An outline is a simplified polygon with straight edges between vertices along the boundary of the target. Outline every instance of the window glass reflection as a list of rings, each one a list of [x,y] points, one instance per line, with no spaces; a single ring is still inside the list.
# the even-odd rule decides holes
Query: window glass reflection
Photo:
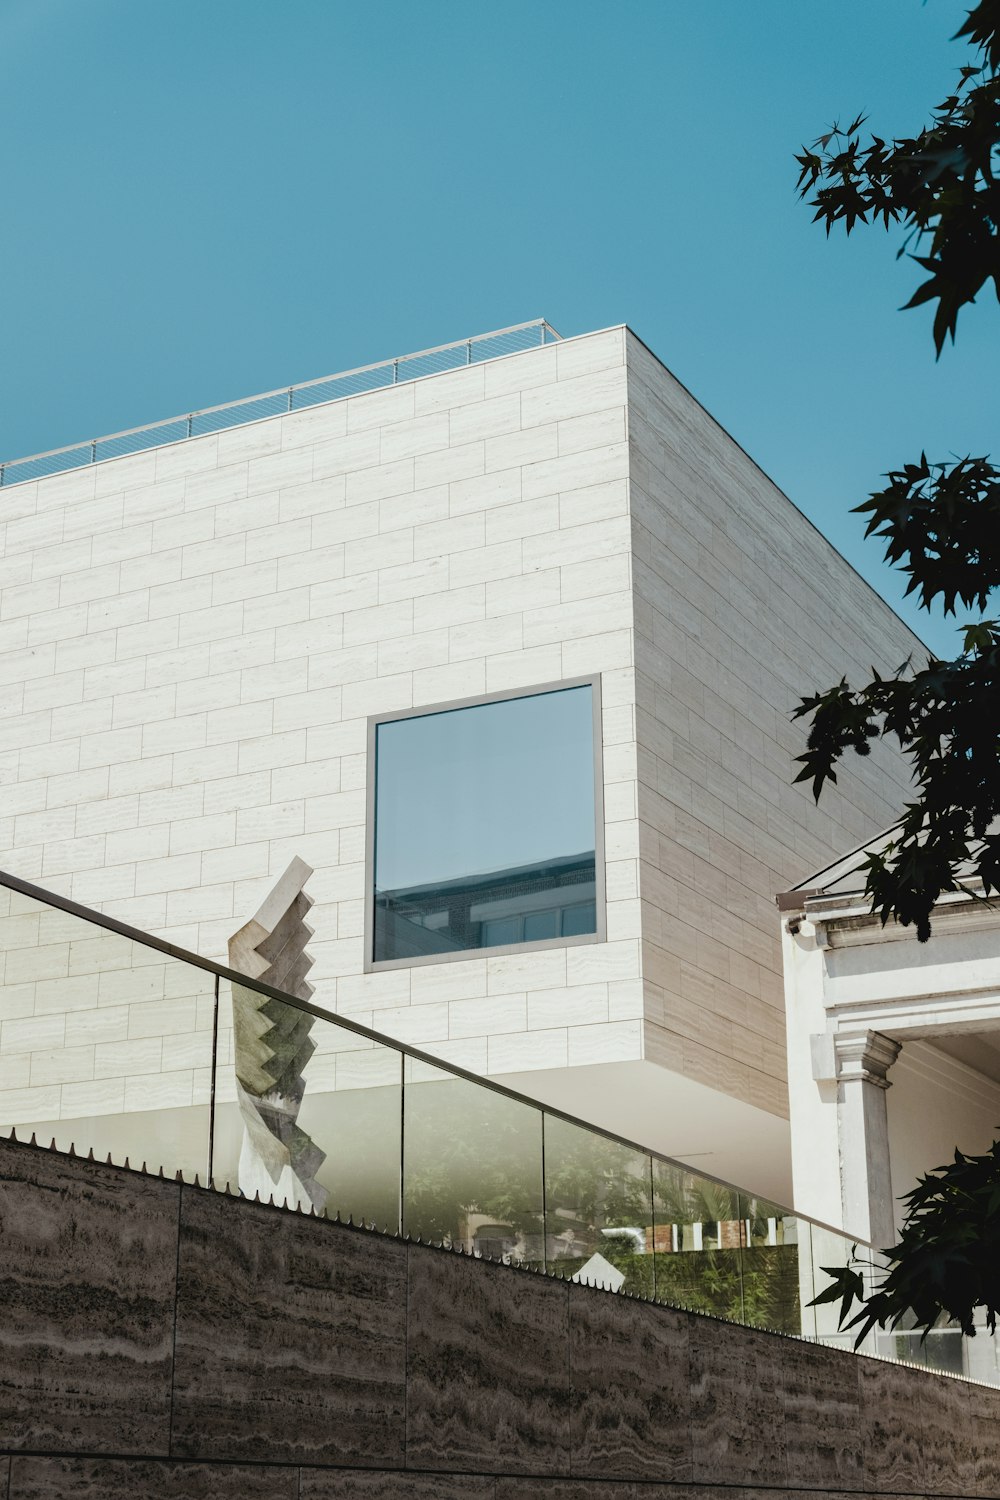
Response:
[[[737,1191],[674,1163],[658,1160],[654,1163],[655,1283],[657,1297],[673,1305],[718,1315],[737,1322],[743,1321],[743,1265],[741,1248],[746,1237]]]
[[[586,685],[382,723],[376,729],[375,895],[374,960],[383,961],[582,936],[596,932],[595,808],[592,687]]]
[[[800,1283],[799,1221],[779,1206],[757,1198],[741,1194],[740,1207],[743,1246],[744,1320],[747,1324],[798,1335],[802,1326]]]

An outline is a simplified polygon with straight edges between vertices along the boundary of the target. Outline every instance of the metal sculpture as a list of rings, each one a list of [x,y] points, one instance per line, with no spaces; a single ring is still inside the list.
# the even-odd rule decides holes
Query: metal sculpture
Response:
[[[297,1123],[305,1091],[304,1071],[316,1047],[310,1035],[315,1018],[309,1013],[255,990],[232,984],[235,1071],[238,1098],[244,1129],[239,1165],[239,1185],[243,1194],[321,1212],[328,1195],[316,1178],[326,1155]],[[306,976],[313,962],[305,948],[314,931],[304,921],[313,903],[303,889],[313,870],[296,856],[253,917],[228,940],[230,968],[308,1002],[314,991]]]

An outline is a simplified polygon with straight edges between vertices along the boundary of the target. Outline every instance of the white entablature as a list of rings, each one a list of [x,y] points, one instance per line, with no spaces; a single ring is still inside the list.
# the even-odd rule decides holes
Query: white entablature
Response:
[[[1000,1126],[1000,905],[986,900],[975,882],[941,899],[933,915],[931,940],[920,944],[913,927],[881,923],[864,894],[864,850],[778,900],[782,914],[795,1203],[803,1210],[884,1244],[892,1242],[900,1217],[899,1200],[922,1174],[950,1158],[956,1146],[967,1152],[985,1151]]]

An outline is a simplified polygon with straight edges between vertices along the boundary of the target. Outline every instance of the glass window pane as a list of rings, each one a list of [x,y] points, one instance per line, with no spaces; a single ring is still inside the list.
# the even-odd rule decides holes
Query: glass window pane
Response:
[[[732,1189],[675,1164],[658,1160],[654,1161],[655,1277],[657,1299],[672,1304],[718,1315],[737,1321],[743,1321],[743,1298],[741,1248],[742,1231],[738,1194]]]
[[[546,1240],[547,1265],[566,1278],[616,1291],[623,1290],[649,1297],[653,1296],[652,1215],[651,1163],[648,1155],[546,1113],[545,1120]]]
[[[375,894],[374,961],[396,960],[596,932],[596,909],[593,690],[587,685],[382,723],[376,729]]]
[[[401,1145],[401,1054],[335,1023],[266,996],[250,987],[220,981],[220,1025],[214,1144],[215,1180],[276,1202],[363,1222],[398,1231]]]
[[[207,1177],[216,977],[211,973],[45,903],[6,889],[0,891],[0,1013],[6,1015],[0,1043],[0,1067],[6,1084],[0,1093],[0,1130],[36,1135],[43,1144],[106,1157],[170,1174]]]
[[[405,1064],[404,1151],[404,1232],[411,1236],[518,1264],[542,1264],[542,1111],[408,1057]]]
[[[541,941],[559,936],[559,914],[556,910],[539,913],[530,913],[525,916],[524,921],[523,940],[527,942],[532,941]],[[593,925],[582,930],[593,931]]]
[[[515,918],[507,918],[490,921],[485,921],[482,925],[481,946],[489,947],[515,943],[521,939],[520,924]]]
[[[870,1292],[871,1287],[865,1262],[870,1254],[864,1247],[859,1247],[860,1261],[854,1257],[854,1241],[838,1231],[801,1219],[798,1224],[798,1270],[801,1329],[802,1336],[849,1349],[853,1347],[857,1330],[842,1330],[839,1326],[839,1303],[827,1303],[817,1307],[811,1306],[813,1299],[828,1287],[831,1279],[824,1268],[838,1269],[849,1265],[856,1270],[862,1270]],[[870,1336],[863,1348],[874,1353],[874,1338]]]
[[[740,1195],[740,1214],[743,1225],[742,1243],[744,1298],[744,1321],[750,1325],[798,1335],[802,1328],[799,1258],[799,1220],[779,1206],[762,1199]]]
[[[562,935],[569,936],[592,932],[596,930],[596,904],[593,901],[566,907],[562,910]]]

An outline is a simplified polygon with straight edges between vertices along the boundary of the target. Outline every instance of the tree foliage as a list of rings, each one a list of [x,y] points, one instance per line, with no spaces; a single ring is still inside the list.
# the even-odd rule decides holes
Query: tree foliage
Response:
[[[934,901],[969,877],[979,877],[987,895],[1000,889],[1000,836],[990,830],[1000,815],[1000,785],[996,774],[1000,740],[1000,621],[984,618],[965,626],[962,651],[951,661],[904,662],[888,677],[873,669],[869,683],[856,690],[846,680],[800,701],[795,717],[812,721],[797,781],[810,780],[817,799],[847,750],[866,756],[877,738],[894,737],[910,762],[916,792],[887,847],[867,856],[866,889],[883,921],[915,922],[921,942],[928,938]],[[828,131],[799,156],[799,188],[829,232],[838,224],[850,234],[860,222],[902,226],[912,259],[928,273],[906,306],[936,303],[932,332],[938,356],[948,335],[954,340],[958,314],[989,282],[1000,300],[1000,0],[980,0],[956,35],[972,46],[974,60],[960,69],[958,85],[917,135],[888,141],[874,135],[862,143],[863,116]],[[983,613],[1000,582],[1000,470],[985,457],[966,457],[952,463],[931,463],[925,455],[887,474],[887,484],[856,509],[867,516],[867,534],[885,542],[885,559],[908,575],[907,591],[926,609],[937,601],[952,615],[958,606]]]
[[[980,0],[957,34],[974,47],[977,61],[961,67],[958,86],[934,112],[932,121],[915,136],[887,141],[873,134],[864,146],[860,135],[867,118],[861,114],[843,130],[836,124],[796,158],[800,166],[799,189],[803,196],[814,193],[815,219],[824,222],[828,233],[841,222],[849,235],[857,223],[901,224],[908,232],[900,256],[910,243],[926,241],[924,254],[911,256],[930,275],[916,290],[906,307],[937,301],[932,332],[939,355],[948,334],[954,339],[958,314],[991,279],[1000,298],[1000,186],[996,174],[1000,135],[1000,7],[995,0]]]
[[[1000,834],[991,830],[1000,813],[1000,777],[997,772],[1000,743],[1000,623],[988,620],[965,629],[965,650],[952,662],[931,659],[920,670],[907,663],[895,674],[884,678],[875,671],[867,686],[854,691],[845,679],[826,692],[804,699],[796,715],[812,714],[812,725],[798,780],[811,779],[817,797],[825,780],[836,780],[832,767],[848,748],[867,756],[872,739],[894,735],[911,762],[917,797],[907,804],[889,842],[865,856],[866,890],[884,923],[893,917],[903,925],[915,924],[920,942],[930,937],[932,908],[943,892],[960,890],[965,876],[978,875],[987,894],[1000,890]]]
[[[858,1329],[855,1347],[861,1344],[874,1326],[895,1328],[913,1318],[926,1334],[942,1321],[957,1323],[968,1337],[975,1334],[974,1318],[978,1309],[984,1309],[987,1328],[995,1332],[1000,1303],[1000,1141],[995,1141],[988,1153],[976,1156],[956,1151],[954,1161],[925,1175],[903,1200],[907,1212],[898,1245],[882,1253],[888,1266],[875,1293],[866,1297],[862,1261],[840,1268],[822,1268],[834,1279],[813,1304],[840,1302],[840,1325]],[[861,1304],[860,1311],[847,1321],[855,1302]]]

